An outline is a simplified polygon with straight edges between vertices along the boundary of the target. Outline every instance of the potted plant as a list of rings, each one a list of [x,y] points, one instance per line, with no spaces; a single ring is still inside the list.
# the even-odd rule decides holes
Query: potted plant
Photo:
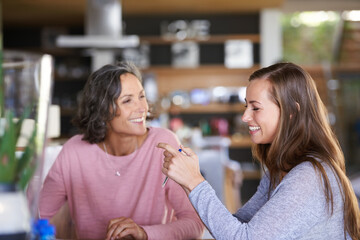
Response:
[[[22,118],[17,121],[12,120],[14,117],[11,111],[6,114],[5,118],[1,119],[3,123],[2,129],[3,131],[0,140],[0,202],[2,206],[2,210],[0,214],[0,230],[1,228],[0,238],[9,239],[25,239],[30,230],[30,213],[26,199],[23,191],[27,185],[36,168],[36,165],[33,157],[35,148],[35,130],[28,142],[28,144],[23,152],[19,151],[16,151],[16,143],[19,138],[23,121],[27,114],[24,114]]]
[[[48,109],[51,95],[52,71],[52,58],[48,55],[37,55],[20,52],[5,52],[4,59],[0,56],[0,153],[0,240],[27,239],[31,230],[31,221],[37,218],[36,214],[38,189],[40,188],[40,182],[35,181],[42,177],[40,176],[34,180],[33,176],[41,173],[42,167],[43,153],[46,142],[46,130]],[[26,198],[24,190],[31,187],[31,197]]]

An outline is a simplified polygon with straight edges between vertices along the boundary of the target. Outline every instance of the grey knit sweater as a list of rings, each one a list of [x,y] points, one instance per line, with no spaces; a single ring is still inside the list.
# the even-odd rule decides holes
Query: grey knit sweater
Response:
[[[333,213],[330,214],[331,210],[326,203],[322,182],[311,163],[305,162],[295,167],[288,173],[277,187],[268,194],[269,179],[266,173],[261,181],[256,193],[248,202],[233,215],[225,207],[217,197],[214,191],[206,180],[198,185],[189,195],[190,200],[204,223],[207,227],[215,239],[247,239],[251,240],[258,239],[264,240],[269,239],[297,239],[326,240],[345,239],[344,235],[343,212],[343,202],[335,176],[329,167],[324,166],[328,175],[334,199]],[[346,239],[351,239],[347,233]]]

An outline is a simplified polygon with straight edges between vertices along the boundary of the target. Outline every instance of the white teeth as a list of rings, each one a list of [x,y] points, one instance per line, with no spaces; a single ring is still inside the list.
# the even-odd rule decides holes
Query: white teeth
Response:
[[[260,127],[249,126],[249,130],[251,131],[255,131],[260,129]]]
[[[143,116],[142,118],[132,119],[131,118],[130,122],[135,122],[136,123],[144,121],[144,120]]]

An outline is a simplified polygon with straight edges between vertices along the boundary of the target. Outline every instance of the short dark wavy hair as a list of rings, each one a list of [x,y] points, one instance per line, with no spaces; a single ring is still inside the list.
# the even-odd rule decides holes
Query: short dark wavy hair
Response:
[[[120,76],[127,73],[133,74],[142,84],[142,78],[139,70],[132,62],[119,62],[115,65],[109,64],[102,67],[90,75],[84,87],[77,114],[72,121],[72,122],[80,131],[83,135],[83,140],[87,141],[90,143],[98,143],[103,141],[105,137],[107,128],[107,122],[114,118],[118,107],[116,101],[120,95],[122,90]]]

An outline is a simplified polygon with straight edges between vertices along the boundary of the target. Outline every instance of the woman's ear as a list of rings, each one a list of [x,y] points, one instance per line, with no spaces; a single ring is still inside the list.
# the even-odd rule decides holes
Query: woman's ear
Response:
[[[300,106],[298,102],[295,102],[298,112],[300,112]],[[290,114],[290,119],[292,119],[292,116],[294,115]]]

